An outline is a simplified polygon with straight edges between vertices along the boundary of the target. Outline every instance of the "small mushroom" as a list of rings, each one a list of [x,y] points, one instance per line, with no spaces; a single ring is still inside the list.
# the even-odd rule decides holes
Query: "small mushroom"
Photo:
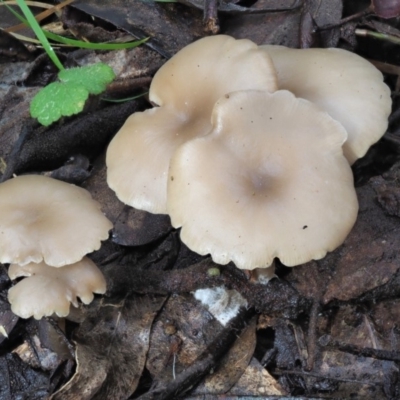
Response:
[[[100,204],[92,198],[88,190],[50,178],[36,175],[26,175],[14,178],[0,184],[0,263],[16,263],[22,265],[32,262],[37,263],[44,261],[49,265],[59,267],[79,261],[83,256],[100,248],[101,241],[108,238],[108,233],[113,224],[102,214]]]
[[[168,61],[155,75],[150,88],[150,100],[159,107],[131,115],[111,142],[107,151],[107,182],[121,201],[133,207],[155,213],[166,213],[166,195],[168,168],[171,156],[177,147],[188,140],[207,134],[211,127],[210,121],[212,108],[217,100],[227,92],[244,89],[255,89],[273,91],[277,89],[275,70],[267,53],[248,40],[236,40],[230,36],[221,35],[201,39],[184,48]]]
[[[343,155],[342,146],[348,135],[342,125],[308,101],[296,98],[289,91],[278,91],[272,94],[259,91],[241,91],[226,95],[216,103],[212,115],[213,130],[206,136],[186,142],[175,153],[171,160],[168,187],[168,209],[173,227],[181,228],[181,240],[192,250],[202,255],[210,253],[216,263],[225,264],[232,261],[241,269],[251,269],[270,266],[276,256],[284,265],[293,266],[323,257],[342,243],[356,220],[358,207],[351,168]]]
[[[348,139],[344,145],[344,153],[350,164],[354,163],[357,159],[363,157],[371,145],[378,141],[386,131],[388,124],[388,117],[391,111],[391,103],[390,90],[384,82],[381,72],[365,59],[351,52],[337,48],[321,49],[292,49],[282,46],[263,45],[259,47],[266,51],[272,58],[277,71],[279,89],[289,90],[298,97],[306,99],[316,104],[344,126],[348,133]]]
[[[13,279],[24,276],[29,277],[22,280],[9,290],[8,297],[13,313],[23,318],[28,318],[32,316],[36,319],[55,314],[61,317],[68,316],[71,302],[76,307],[78,307],[78,296],[85,305],[91,303],[94,297],[93,293],[104,294],[106,290],[106,284],[105,279],[101,272],[97,267],[88,257],[84,257],[81,261],[71,265],[67,265],[61,268],[55,268],[42,262],[38,264],[30,263],[23,266],[15,264],[11,264],[8,272],[10,278]]]

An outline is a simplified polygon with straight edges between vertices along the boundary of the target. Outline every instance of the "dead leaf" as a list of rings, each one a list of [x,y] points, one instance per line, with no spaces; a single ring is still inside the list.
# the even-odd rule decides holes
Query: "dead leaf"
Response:
[[[201,355],[214,340],[217,335],[222,331],[223,327],[218,321],[214,319],[204,307],[189,294],[185,295],[171,296],[165,305],[162,312],[157,318],[154,323],[146,366],[153,378],[160,382],[168,382],[190,365]],[[173,333],[171,333],[171,327],[173,327]]]
[[[301,14],[301,9],[297,9],[290,12],[273,13],[230,16],[225,18],[221,23],[224,33],[239,39],[245,38],[254,41],[257,45],[268,44],[282,45],[295,48],[300,46],[299,29]]]
[[[234,396],[258,396],[262,397],[267,396],[285,396],[287,393],[273,376],[269,374],[267,371],[254,357],[238,381],[227,393],[227,395]]]
[[[150,1],[128,0],[118,0],[111,3],[107,0],[100,0],[92,1],[85,0],[83,1],[75,1],[72,6],[90,15],[104,20],[140,39],[148,37],[149,39],[145,44],[168,58],[203,34],[202,15],[200,11],[182,6],[174,3],[166,4]]]
[[[317,27],[323,27],[336,25],[341,21],[343,9],[343,4],[342,0],[311,0],[308,2],[309,6],[309,10]],[[321,42],[319,47],[337,47],[340,37],[340,28],[332,28],[334,29],[322,30],[320,33]]]
[[[375,193],[370,184],[357,189],[360,208],[357,222],[342,246],[334,252],[330,253],[322,260],[315,262],[311,262],[293,269],[287,278],[304,297],[319,299],[322,295],[321,299],[325,304],[335,299],[346,301],[359,297],[366,293],[386,284],[393,278],[399,269],[400,264],[397,258],[397,245],[400,233],[400,226],[397,219],[386,215],[384,210],[377,203]],[[395,208],[395,196],[391,195],[390,205],[391,209]],[[381,182],[382,178],[377,178],[371,182]],[[398,189],[392,186],[392,192]],[[388,196],[385,204],[389,204]]]
[[[397,0],[372,0],[372,5],[373,9],[378,16],[385,19],[392,18],[396,17],[400,15],[400,2]]]
[[[96,311],[92,306],[93,315],[85,320],[80,326],[76,334],[76,351],[77,369],[75,374],[69,382],[51,397],[54,400],[77,400],[102,399],[125,400],[135,391],[144,367],[149,344],[150,331],[154,317],[164,302],[165,298],[161,297],[131,295],[119,303],[113,304],[104,302]]]
[[[9,354],[0,357],[0,395],[2,399],[20,399],[41,400],[48,397],[49,378],[46,373],[32,368],[27,365],[15,354]]]
[[[376,204],[374,189],[367,185],[357,189],[360,207],[359,215],[356,224],[340,250],[340,255],[338,259],[332,254],[320,262],[325,265],[335,259],[335,270],[326,290],[323,300],[325,304],[335,298],[341,300],[348,300],[360,296],[364,293],[388,282],[398,270],[400,265],[397,259],[397,245],[400,233],[399,219],[386,216],[383,208]]]
[[[192,393],[192,395],[205,395],[231,393],[232,395],[232,386],[237,386],[243,375],[248,369],[249,363],[253,355],[256,343],[256,318],[253,318],[248,325],[243,331],[229,351],[222,359],[220,364],[215,371],[201,382]],[[249,390],[246,394],[251,394]]]

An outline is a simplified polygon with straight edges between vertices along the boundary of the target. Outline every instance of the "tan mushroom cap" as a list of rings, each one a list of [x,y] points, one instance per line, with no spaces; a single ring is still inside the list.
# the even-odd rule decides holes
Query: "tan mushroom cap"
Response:
[[[61,317],[68,316],[71,303],[78,308],[78,296],[85,305],[91,303],[94,297],[93,293],[104,294],[106,290],[106,282],[104,276],[94,263],[86,256],[82,260],[74,264],[65,266],[61,268],[56,268],[47,265],[43,262],[38,264],[32,263],[22,266],[15,264],[11,264],[8,272],[10,279],[15,279],[26,275],[28,278],[22,280],[9,290],[8,297],[13,313],[23,318],[28,318],[32,316],[36,319],[55,314]]]
[[[150,100],[160,107],[131,115],[113,140],[107,150],[107,182],[121,201],[133,207],[155,213],[166,213],[166,192],[169,161],[175,149],[188,140],[207,134],[211,128],[210,122],[212,109],[218,98],[231,91],[246,89],[255,89],[273,91],[277,89],[276,74],[270,58],[267,53],[248,40],[236,40],[228,36],[221,35],[201,39],[184,48],[173,57],[156,73],[150,88]]]
[[[108,233],[113,224],[102,214],[100,204],[92,198],[88,190],[50,178],[36,175],[26,175],[17,177],[0,184],[0,263],[17,263],[23,265],[31,262],[38,263],[44,260],[48,265],[59,267],[79,261],[84,255],[100,248],[101,241],[108,238]]]
[[[192,250],[202,255],[210,253],[215,262],[223,264],[233,261],[240,269],[251,269],[270,266],[276,256],[287,266],[292,266],[323,257],[342,243],[356,221],[358,206],[351,169],[340,148],[348,136],[343,127],[326,113],[319,111],[315,105],[286,91],[279,91],[272,94],[256,91],[243,91],[229,94],[217,102],[213,111],[213,130],[209,135],[187,142],[178,149],[171,161],[168,188],[168,209],[174,228],[182,227],[181,234],[182,241]]]
[[[290,91],[298,97],[306,99],[316,104],[344,126],[348,133],[348,139],[344,146],[344,153],[350,164],[354,163],[357,159],[363,157],[371,145],[378,141],[386,131],[388,124],[388,117],[391,111],[391,103],[390,90],[384,82],[381,72],[365,59],[351,52],[337,48],[321,49],[291,49],[286,47],[265,45],[259,47],[265,50],[272,58],[277,70],[279,89],[285,89]]]

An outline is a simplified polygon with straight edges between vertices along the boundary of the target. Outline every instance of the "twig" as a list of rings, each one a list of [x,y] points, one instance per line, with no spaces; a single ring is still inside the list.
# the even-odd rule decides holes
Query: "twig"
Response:
[[[220,29],[218,17],[218,1],[216,0],[205,0],[204,3],[204,14],[203,19],[205,26],[205,31],[208,33],[216,34],[218,33]]]
[[[382,350],[365,347],[365,348],[337,341],[331,339],[330,335],[324,335],[318,341],[321,346],[334,349],[356,355],[358,356],[369,357],[376,359],[400,362],[400,352],[394,351]]]
[[[254,310],[247,310],[243,308],[239,313],[206,350],[188,367],[182,372],[177,375],[174,380],[167,383],[156,384],[151,390],[137,399],[140,400],[162,400],[175,399],[194,387],[204,376],[217,367],[223,356],[230,348],[246,326],[248,321],[254,314]]]
[[[320,309],[320,304],[318,300],[314,300],[312,304],[309,320],[308,330],[307,335],[307,349],[308,353],[307,364],[305,368],[307,371],[311,371],[314,366],[315,357],[317,348],[316,343],[317,342],[316,335],[317,324],[318,316]]]
[[[367,16],[368,15],[373,13],[372,7],[368,7],[368,8],[364,10],[352,15],[345,18],[341,20],[337,23],[320,27],[319,26],[319,30],[326,30],[336,28],[341,26],[356,19]]]

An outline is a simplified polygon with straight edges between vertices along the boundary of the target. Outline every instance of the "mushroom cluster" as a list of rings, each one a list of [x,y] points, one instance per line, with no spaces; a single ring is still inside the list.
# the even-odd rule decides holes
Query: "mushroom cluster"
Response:
[[[277,77],[270,57],[249,40],[236,40],[228,36],[221,35],[202,39],[184,48],[161,67],[154,77],[149,92],[150,101],[158,106],[144,112],[137,112],[130,116],[108,147],[106,160],[107,166],[107,182],[122,202],[136,208],[154,213],[167,213],[167,182],[169,164],[172,155],[181,144],[196,137],[206,135],[211,128],[210,116],[215,102],[222,96],[231,91],[251,89],[273,91],[277,90]]]
[[[33,316],[37,319],[54,314],[65,316],[69,314],[70,303],[77,307],[77,296],[87,305],[93,300],[93,293],[105,293],[106,285],[103,275],[93,262],[84,255],[100,248],[101,241],[107,239],[112,224],[101,212],[100,206],[85,189],[46,177],[35,175],[27,175],[17,177],[0,184],[0,263],[10,263],[9,275],[12,280],[22,276],[28,277],[11,288],[8,295],[12,310],[16,315],[26,318]]]
[[[350,165],[384,134],[391,107],[390,92],[378,70],[359,56],[343,50],[333,49],[294,50],[278,46],[258,46],[247,40],[236,40],[228,36],[221,35],[201,39],[185,48],[167,62],[155,75],[150,90],[150,99],[156,107],[141,113],[133,114],[113,139],[107,151],[108,184],[122,201],[134,207],[155,213],[169,213],[174,228],[181,228],[181,239],[192,250],[202,255],[210,254],[215,262],[223,264],[233,261],[238,268],[249,269],[270,267],[276,257],[288,267],[323,257],[342,243],[356,221],[358,204]]]

